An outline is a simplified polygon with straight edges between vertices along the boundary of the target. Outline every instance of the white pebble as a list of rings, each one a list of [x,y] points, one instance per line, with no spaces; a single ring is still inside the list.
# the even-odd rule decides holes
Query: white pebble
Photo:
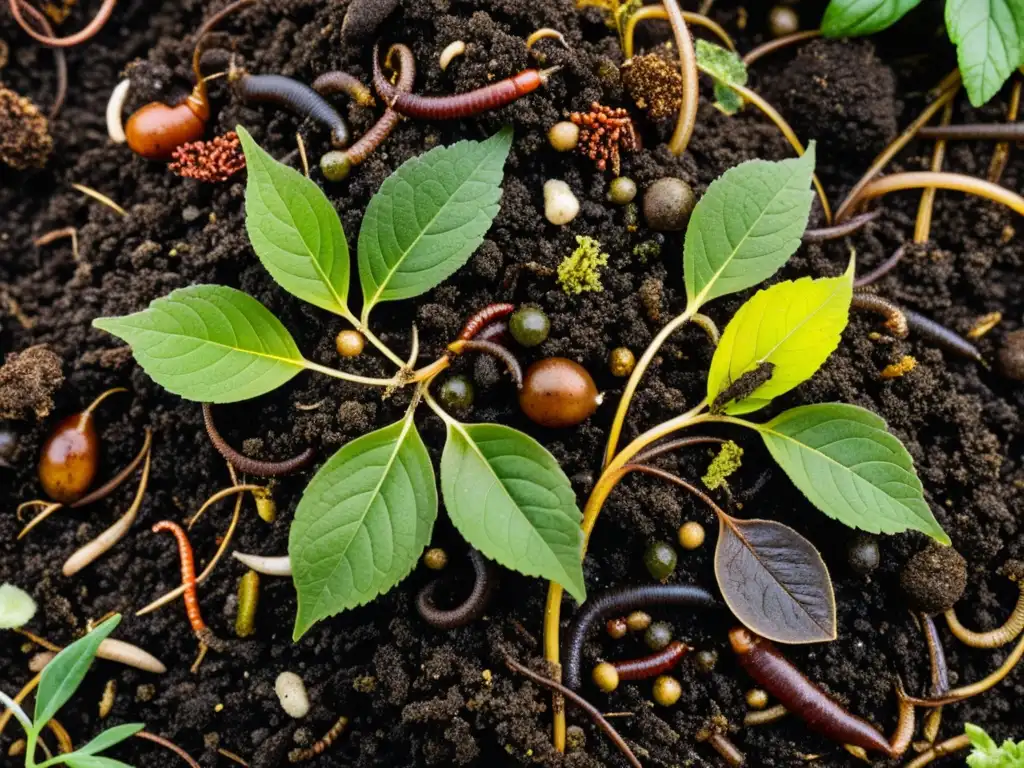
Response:
[[[292,672],[282,672],[275,681],[275,690],[282,707],[289,716],[298,719],[303,717],[308,713],[310,706],[307,692],[302,678]]]
[[[581,205],[566,182],[559,180],[547,180],[544,185],[545,217],[554,225],[564,225],[573,220],[579,212]]]

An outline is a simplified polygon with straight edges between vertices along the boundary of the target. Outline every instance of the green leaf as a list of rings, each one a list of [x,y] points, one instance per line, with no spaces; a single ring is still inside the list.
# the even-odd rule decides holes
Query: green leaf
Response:
[[[416,429],[410,412],[404,420],[351,441],[334,454],[315,475],[298,505],[289,535],[289,555],[299,602],[293,637],[297,641],[316,621],[366,603],[393,587],[410,573],[423,549],[429,542],[438,507],[435,477],[429,455]]]
[[[63,757],[63,762],[71,768],[134,768],[131,766],[121,761],[106,757],[93,755],[81,755],[77,752]]]
[[[83,637],[70,645],[59,653],[44,667],[37,692],[34,717],[34,727],[37,733],[49,722],[79,687],[95,656],[101,642],[109,636],[121,621],[121,615],[114,615]]]
[[[538,576],[559,583],[581,604],[586,599],[581,561],[582,543],[581,516],[569,481],[551,454],[534,439],[512,428],[496,424],[464,424],[449,421],[447,439],[441,462],[441,483],[445,504],[451,520],[468,542],[490,559],[528,576]]]
[[[966,722],[965,731],[973,748],[972,752],[967,758],[967,763],[970,768],[1021,768],[1024,764],[1024,740],[1016,744],[1010,739],[1005,740],[1001,746],[997,746],[993,739],[982,728]]]
[[[93,325],[128,342],[138,363],[159,384],[169,391],[191,400],[216,403],[228,403],[255,397],[271,391],[284,384],[304,368],[305,362],[290,334],[275,316],[255,299],[236,289],[214,285],[198,285],[176,290],[164,297],[154,300],[146,310],[128,316],[95,319]]]
[[[85,745],[75,751],[75,755],[94,755],[110,748],[132,736],[145,728],[144,723],[130,723],[113,727],[101,733]]]
[[[727,171],[710,185],[706,193],[695,207],[685,236],[684,253],[684,273],[689,311],[694,311],[709,300],[748,288],[764,280],[778,270],[799,247],[802,234],[806,228],[813,198],[810,187],[815,161],[815,145],[812,141],[803,157],[776,162],[757,160],[746,162]]]
[[[889,433],[883,420],[868,410],[848,404],[831,403],[798,407],[784,412],[765,425],[751,425],[759,431],[770,453],[796,486],[825,514],[849,526],[870,532],[897,533],[911,529],[921,531],[947,546],[951,541],[935,519],[923,496],[922,485],[914,470],[912,458],[897,438]]]
[[[375,304],[418,296],[436,286],[460,268],[482,241],[499,209],[504,163],[511,146],[512,129],[507,127],[484,142],[460,141],[448,147],[438,147],[407,161],[385,181],[369,203],[361,225],[358,247],[358,264],[364,300],[363,317],[364,323]]]
[[[751,631],[775,641],[785,643],[830,642],[837,637],[835,599],[828,570],[819,553],[811,543],[791,528],[775,521],[765,520],[741,520],[719,513],[719,538],[715,554],[715,573],[723,598],[735,616]]]
[[[348,317],[347,299],[350,267],[348,247],[338,214],[319,187],[299,172],[277,161],[261,148],[242,126],[236,126],[245,156],[248,177],[245,198],[245,225],[252,246],[263,265],[280,286],[297,297],[326,310]]]
[[[921,0],[832,0],[826,9],[821,26],[822,34],[827,37],[847,37],[868,35],[885,29],[894,24],[908,12],[920,4]],[[966,0],[971,3],[976,0]]]
[[[33,598],[25,591],[13,585],[5,583],[0,586],[0,630],[16,628],[23,626],[31,620],[36,613],[37,607]]]
[[[758,292],[742,306],[727,326],[715,351],[708,378],[708,400],[728,414],[741,414],[757,410],[811,377],[839,345],[841,333],[847,324],[853,284],[852,263],[846,274],[836,278],[810,279],[782,282]],[[728,388],[742,377],[765,363],[771,363],[774,367],[769,380],[737,399],[729,397]],[[719,395],[725,401],[718,404]]]
[[[976,107],[984,104],[996,94],[1016,68],[1024,63],[1024,2],[1020,0],[946,0],[945,15],[947,29],[950,39],[957,47],[959,68],[971,103]]]
[[[715,80],[715,91],[716,105],[724,114],[733,115],[743,107],[743,99],[725,84],[745,86],[748,79],[747,69],[742,60],[736,53],[702,39],[697,39],[695,48],[698,65]]]

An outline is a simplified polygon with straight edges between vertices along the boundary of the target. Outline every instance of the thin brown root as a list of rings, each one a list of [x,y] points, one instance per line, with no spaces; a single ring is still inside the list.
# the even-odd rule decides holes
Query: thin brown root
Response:
[[[47,727],[51,730],[58,744],[58,749],[61,754],[69,754],[74,751],[74,746],[71,738],[69,734],[62,724],[55,718],[47,722]]]
[[[895,268],[903,258],[907,250],[906,245],[901,245],[896,251],[874,269],[862,276],[856,278],[853,285],[857,288],[868,286],[882,278]]]
[[[297,146],[304,174],[307,179],[310,177],[309,164],[304,141],[302,137],[301,133],[296,133],[296,138]]]
[[[934,698],[924,699],[908,697],[907,701],[917,706],[934,708],[966,700],[985,692],[1003,680],[1013,670],[1024,654],[1024,637],[1022,637],[1000,667],[985,678],[972,684],[951,690],[943,696]]]
[[[43,510],[35,517],[19,532],[18,537],[19,540],[25,536],[33,529],[54,513],[65,506],[60,503],[54,502],[47,504]],[[22,505],[18,507],[19,518],[21,509],[26,505]],[[38,502],[27,502],[25,504],[35,504]]]
[[[1011,143],[1006,140],[997,144],[993,152],[987,176],[988,181],[999,184],[1009,159]],[[1019,78],[1014,81],[1007,113],[1007,123],[1014,123],[1017,119],[1020,106],[1022,86],[1024,82]]]
[[[904,768],[923,768],[937,759],[968,748],[970,744],[969,738],[965,733],[934,746],[905,765]]]
[[[110,208],[122,216],[128,217],[128,212],[110,198],[94,189],[77,183],[71,183],[72,187],[103,204]]]
[[[959,622],[954,608],[948,609],[944,614],[951,633],[959,640],[970,647],[987,649],[998,648],[1004,646],[1018,637],[1024,629],[1024,579],[1018,582],[1019,591],[1018,600],[1011,614],[1002,626],[985,632],[975,632],[968,629]]]
[[[148,427],[145,431],[144,445],[130,463],[112,478],[85,496],[69,505],[71,509],[81,508],[106,498],[124,483],[133,474],[147,454],[150,448],[151,434]]]
[[[249,768],[249,764],[242,757],[235,753],[223,748],[218,748],[218,753],[235,763],[242,766],[245,768]]]
[[[36,499],[21,503],[16,509],[16,516],[20,523],[24,521],[24,517],[23,513],[25,509],[36,507],[46,507],[54,503],[46,500]]]
[[[199,648],[198,655],[190,669],[191,674],[196,674],[198,671],[209,650],[209,646],[203,642],[199,642]]]
[[[852,218],[843,223],[824,228],[806,230],[802,236],[802,242],[806,243],[813,242],[823,242],[847,236],[858,231],[868,223],[878,218],[881,214],[881,209],[876,209]]]
[[[801,31],[771,40],[753,49],[742,57],[743,64],[749,67],[760,58],[795,44],[822,36],[819,29]]]
[[[661,5],[647,5],[640,8],[628,18],[622,34],[622,43],[624,59],[630,59],[634,53],[634,44],[635,28],[640,21],[653,19],[668,21],[669,17],[667,10]],[[683,11],[683,18],[689,24],[703,27],[711,32],[731,51],[736,52],[735,42],[725,29],[711,19],[704,13],[694,13]]]
[[[68,80],[68,72],[66,56],[61,47],[52,48],[56,77],[56,87],[53,102],[47,116],[51,121],[58,115],[66,99]],[[17,0],[19,7],[28,13],[46,36],[53,37],[54,30],[46,16],[25,0]]]
[[[698,67],[693,40],[677,0],[665,0],[665,5],[679,55],[682,79],[682,94],[679,115],[673,134],[668,143],[669,152],[677,156],[683,154],[687,148],[695,126],[699,100],[699,84]]]
[[[1024,197],[1012,191],[987,181],[962,174],[943,172],[905,172],[883,177],[867,184],[861,189],[858,197],[851,204],[851,210],[856,204],[897,191],[924,188],[936,188],[957,191],[985,198],[1008,207],[1020,215],[1024,215]]]
[[[241,485],[235,485],[221,490],[209,497],[195,514],[188,522],[187,527],[190,530],[208,508],[217,502],[233,494],[238,494],[249,492],[255,493],[262,492],[266,490],[264,486],[252,484],[245,484]]]
[[[74,227],[67,227],[51,231],[37,238],[33,241],[33,245],[38,247],[50,244],[60,239],[66,238],[70,238],[72,242],[72,250],[75,261],[80,261],[80,255],[77,234],[77,229]]]
[[[187,752],[169,740],[146,731],[140,731],[134,735],[135,737],[155,743],[173,752],[177,755],[192,768],[202,768]]]
[[[914,242],[920,244],[928,242],[930,235],[932,216],[936,190],[933,186],[925,189],[922,193],[915,224]],[[930,170],[934,172],[940,172],[943,166],[946,148],[946,142],[941,139],[935,142]],[[948,126],[952,119],[953,107],[953,100],[945,104],[940,122],[942,126]]]

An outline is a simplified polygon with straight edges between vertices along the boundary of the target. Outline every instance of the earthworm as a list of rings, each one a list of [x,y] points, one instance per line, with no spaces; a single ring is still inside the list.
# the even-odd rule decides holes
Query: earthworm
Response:
[[[988,690],[1001,681],[1011,672],[1024,654],[1024,636],[1010,653],[999,668],[981,680],[971,684],[948,691],[944,696],[924,699],[913,697],[906,699],[913,705],[925,707],[939,707],[965,700]]]
[[[490,324],[485,327],[476,334],[475,339],[482,341],[490,341],[498,343],[508,335],[508,324],[503,321],[497,321]]]
[[[349,721],[347,717],[341,716],[324,736],[319,740],[307,748],[296,749],[289,752],[288,758],[291,763],[296,763],[308,760],[321,754],[334,743],[334,742],[347,728]]]
[[[585,711],[602,730],[622,753],[633,768],[644,768],[639,760],[622,737],[600,711],[576,692],[552,679],[543,676],[514,660],[509,656],[505,656],[505,662],[511,669],[520,673],[535,683],[552,691],[564,697]]]
[[[466,93],[435,97],[401,92],[385,78],[380,66],[377,46],[375,44],[373,59],[374,87],[390,108],[401,114],[411,117],[429,120],[457,119],[477,115],[506,105],[530,93],[547,82],[548,78],[561,67],[554,67],[545,70],[527,69],[509,78]]]
[[[953,331],[938,323],[916,312],[909,310],[903,310],[907,323],[908,328],[941,348],[958,355],[980,363],[984,362],[981,354],[977,347]]]
[[[885,260],[868,273],[855,279],[854,284],[855,288],[860,288],[871,284],[879,280],[895,268],[903,258],[906,252],[906,244],[899,247]]]
[[[9,0],[9,7],[14,18],[21,28],[31,37],[44,45],[54,48],[65,48],[75,46],[93,37],[108,21],[116,4],[117,0],[105,0],[93,19],[80,31],[72,35],[60,38],[53,37],[52,31],[45,34],[41,34],[32,29],[26,22],[21,12],[24,3],[19,0]]]
[[[909,319],[906,312],[890,301],[875,294],[863,292],[854,292],[851,302],[852,308],[870,311],[887,318],[884,324],[896,337],[901,339],[906,338],[909,333]]]
[[[565,681],[568,688],[577,689],[581,686],[581,660],[583,643],[595,620],[621,615],[637,609],[660,605],[673,605],[694,608],[710,608],[719,605],[713,595],[701,587],[677,584],[649,584],[640,586],[614,588],[589,598],[577,611],[568,627],[566,635],[566,646]]]
[[[207,403],[203,403],[202,407],[206,431],[213,445],[223,458],[233,465],[241,472],[262,477],[276,477],[290,474],[300,470],[307,466],[315,458],[315,450],[309,447],[296,456],[286,460],[275,462],[257,460],[247,457],[236,451],[225,441],[216,428],[213,419],[211,406]]]
[[[890,757],[898,757],[904,752],[913,728],[913,708],[901,692],[900,720],[892,744],[868,722],[848,712],[811,681],[783,656],[771,642],[755,635],[742,627],[735,627],[729,633],[730,641],[741,665],[754,680],[776,698],[788,711],[804,720],[810,729],[840,743],[880,752]],[[909,710],[910,734],[906,733]]]
[[[1024,578],[1018,581],[1019,594],[1016,605],[1012,613],[1002,626],[985,632],[975,632],[968,629],[959,622],[954,608],[948,609],[944,614],[951,633],[966,645],[977,648],[998,648],[1014,640],[1024,629]],[[942,691],[932,693],[942,693]]]
[[[840,238],[854,233],[870,222],[878,218],[881,214],[881,209],[874,210],[858,215],[838,224],[823,228],[806,230],[801,238],[804,243],[816,243]]]
[[[486,608],[494,588],[495,577],[490,564],[478,550],[470,548],[468,553],[474,568],[475,581],[471,593],[463,603],[454,608],[446,610],[437,608],[432,600],[440,580],[435,580],[427,584],[417,595],[416,604],[419,615],[430,625],[439,629],[452,629],[466,625],[480,616]]]
[[[134,734],[135,737],[155,743],[173,752],[192,768],[202,768],[191,756],[180,747],[167,739],[145,731],[140,731]]]
[[[336,70],[322,74],[312,82],[312,88],[318,93],[325,96],[341,92],[347,94],[359,105],[369,107],[375,104],[371,90],[354,76],[342,70]]]
[[[67,61],[64,51],[59,47],[53,47],[53,51],[56,80],[55,94],[53,102],[48,113],[49,119],[54,119],[60,111],[66,98],[68,78]],[[12,0],[12,3],[16,2],[24,10],[28,12],[32,18],[42,29],[44,34],[52,38],[54,31],[46,16],[25,0]]]
[[[467,321],[457,339],[464,340],[473,339],[484,326],[508,316],[516,309],[515,305],[510,303],[493,303],[473,314]]]
[[[1018,141],[1024,140],[1024,123],[1016,122],[1009,123],[973,124],[964,124],[944,126],[924,126],[918,132],[918,136],[925,139],[948,140],[977,140]]]
[[[675,666],[687,652],[692,651],[691,647],[679,641],[673,641],[662,650],[641,658],[624,661],[610,662],[618,674],[619,680],[639,680],[653,678],[666,672]]]
[[[301,116],[310,118],[330,128],[332,144],[340,149],[349,143],[349,131],[347,125],[339,113],[326,100],[310,87],[293,79],[280,75],[254,75],[243,72],[234,72],[231,77],[243,99],[248,102],[265,102],[284,107]]]
[[[755,726],[767,724],[775,722],[788,714],[788,710],[782,705],[776,705],[762,711],[752,711],[745,714],[743,722],[744,726]]]
[[[196,579],[193,550],[186,533],[177,523],[165,520],[154,524],[151,530],[155,533],[166,531],[171,533],[175,538],[177,542],[181,564],[181,577],[182,583],[185,588],[184,599],[187,615],[193,631],[201,643],[216,650],[221,650],[225,647],[223,642],[218,639],[206,625],[202,618],[196,588]]]
[[[505,347],[491,341],[476,340],[472,339],[468,340],[461,339],[449,345],[448,349],[454,354],[460,354],[466,351],[473,351],[485,353],[501,360],[505,365],[517,389],[521,390],[523,385],[523,375],[521,367],[515,355]]]

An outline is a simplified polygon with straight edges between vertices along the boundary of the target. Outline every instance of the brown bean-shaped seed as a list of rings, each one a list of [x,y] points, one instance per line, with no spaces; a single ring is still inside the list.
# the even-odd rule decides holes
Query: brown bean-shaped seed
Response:
[[[535,362],[527,369],[519,396],[520,405],[524,413],[533,421],[540,425],[553,428],[574,426],[582,422],[594,413],[600,402],[597,388],[591,376],[582,366],[566,358],[554,357]]]
[[[96,476],[99,461],[100,445],[92,414],[78,413],[67,417],[59,423],[43,447],[38,473],[45,494],[55,501],[66,504],[74,502],[87,492]]]
[[[168,160],[178,146],[201,139],[204,133],[206,122],[198,115],[188,101],[173,106],[157,102],[147,104],[131,115],[125,127],[125,133],[129,148],[142,157],[155,160]]]

